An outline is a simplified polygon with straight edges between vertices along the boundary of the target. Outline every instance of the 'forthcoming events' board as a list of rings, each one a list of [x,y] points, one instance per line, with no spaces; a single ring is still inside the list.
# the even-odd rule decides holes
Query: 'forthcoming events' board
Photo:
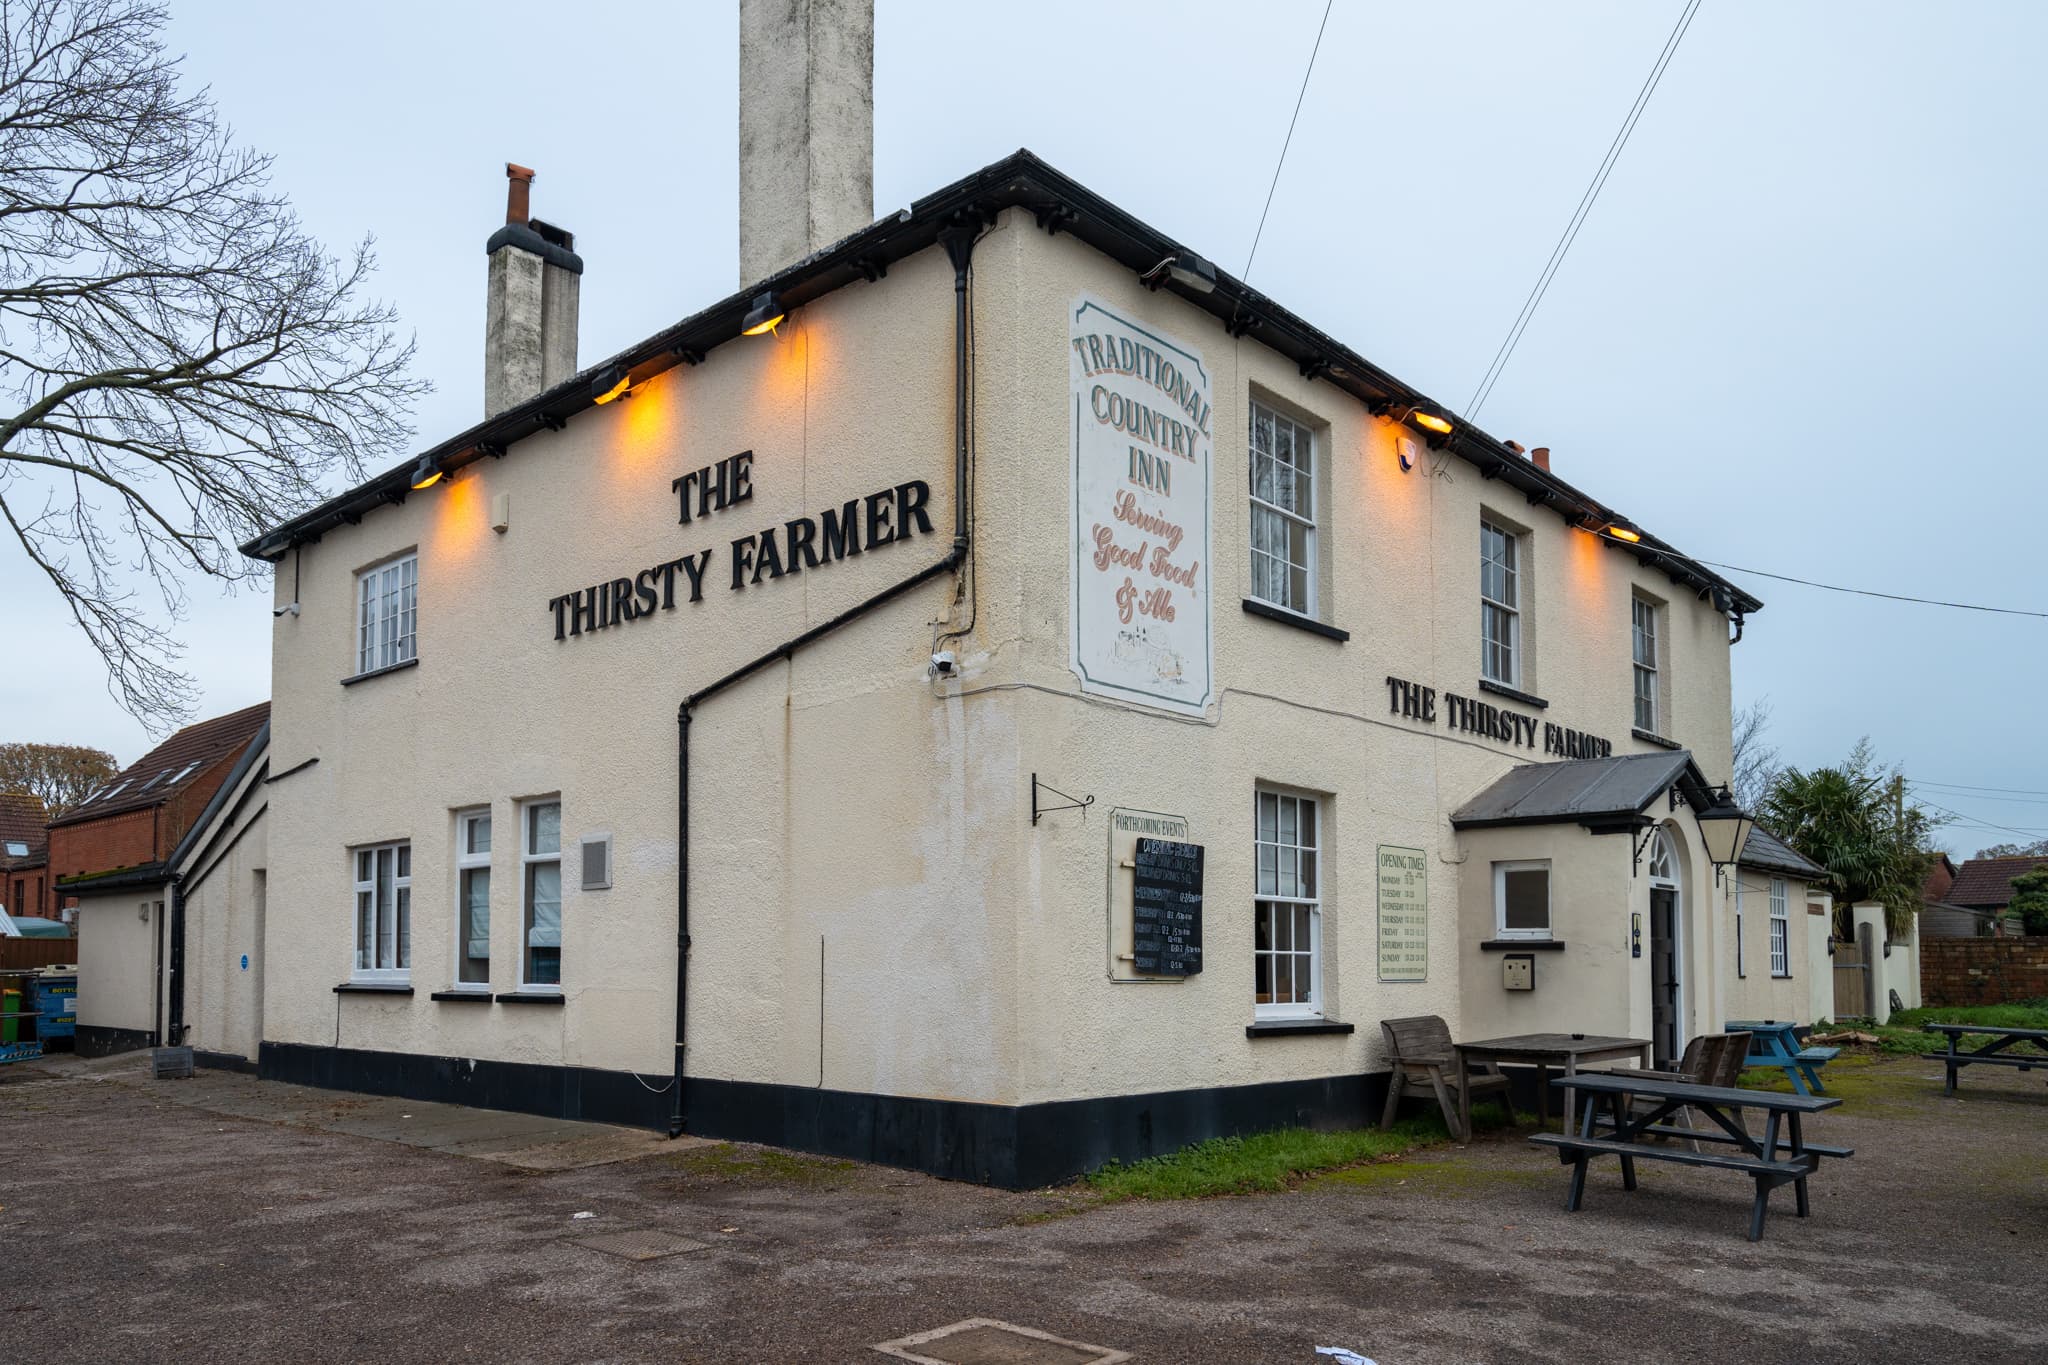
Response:
[[[1114,312],[1100,301],[1083,295],[1070,308],[1069,362],[1073,428],[1072,465],[1071,666],[1085,690],[1191,715],[1203,715],[1211,698],[1212,626],[1210,571],[1213,390],[1200,354],[1166,335]]]
[[[1136,846],[1133,904],[1133,947],[1135,971],[1146,974],[1185,977],[1202,971],[1203,846],[1155,838],[1140,838]]]
[[[1380,845],[1377,850],[1378,906],[1378,978],[1385,982],[1420,982],[1428,979],[1428,920],[1427,857],[1422,849]]]

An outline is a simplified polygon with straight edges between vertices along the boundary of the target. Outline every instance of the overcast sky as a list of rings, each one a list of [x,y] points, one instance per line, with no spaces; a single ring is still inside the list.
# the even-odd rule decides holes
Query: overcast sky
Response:
[[[1496,434],[1552,447],[1558,473],[1699,558],[1882,591],[2048,611],[2040,567],[2044,478],[2034,388],[2045,365],[2048,134],[2048,4],[1706,1],[1479,423]],[[506,159],[537,167],[534,212],[573,230],[584,261],[581,357],[601,358],[729,293],[737,286],[735,2],[608,6],[360,0],[340,11],[236,0],[175,0],[171,41],[247,143],[276,154],[277,185],[334,248],[373,233],[383,262],[376,284],[418,336],[420,370],[438,386],[418,415],[421,445],[480,419],[486,237],[502,220]],[[1521,4],[1337,0],[1251,277],[1253,284],[1406,380],[1462,411],[1667,37],[1681,0]],[[875,207],[894,209],[1022,146],[1190,246],[1241,273],[1323,7],[1319,0],[1128,5],[1072,0],[992,7],[878,0]],[[1773,743],[1801,766],[1837,761],[1864,734],[1918,781],[2033,791],[2032,799],[1922,792],[1974,822],[1946,832],[1953,851],[2048,833],[2048,745],[2032,712],[2048,673],[2048,621],[1892,603],[1731,575],[1767,602],[1734,652],[1736,700],[1770,699]],[[132,762],[150,741],[107,697],[99,664],[11,544],[0,551],[10,658],[0,678],[0,738],[91,743]],[[183,634],[208,715],[263,699],[269,683],[267,602],[198,583]]]

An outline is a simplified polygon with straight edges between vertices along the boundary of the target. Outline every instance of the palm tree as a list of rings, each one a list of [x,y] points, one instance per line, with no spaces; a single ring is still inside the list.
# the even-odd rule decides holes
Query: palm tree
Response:
[[[1884,903],[1888,935],[1899,938],[1908,933],[1921,904],[1921,888],[1934,855],[1924,850],[1938,821],[1920,808],[1903,802],[1894,788],[1899,776],[1878,771],[1867,740],[1859,742],[1844,765],[1810,770],[1787,768],[1777,774],[1756,810],[1760,821],[1807,858],[1825,867],[1838,909],[1838,933],[1842,930],[1848,906],[1860,900]]]

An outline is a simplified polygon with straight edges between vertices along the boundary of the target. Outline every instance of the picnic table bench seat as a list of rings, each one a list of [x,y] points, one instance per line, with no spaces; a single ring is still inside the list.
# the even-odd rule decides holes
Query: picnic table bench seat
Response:
[[[1961,1068],[1967,1065],[1986,1064],[2016,1067],[2023,1073],[2039,1067],[2048,1068],[2048,1029],[2038,1029],[1961,1024],[1927,1023],[1922,1026],[1923,1031],[1946,1036],[1946,1052],[1934,1054],[1945,1066],[1945,1095],[1953,1095]],[[1962,1049],[1963,1038],[1972,1035],[1982,1036],[1985,1040],[1973,1050]],[[2006,1052],[2006,1048],[2029,1043],[2040,1052]]]

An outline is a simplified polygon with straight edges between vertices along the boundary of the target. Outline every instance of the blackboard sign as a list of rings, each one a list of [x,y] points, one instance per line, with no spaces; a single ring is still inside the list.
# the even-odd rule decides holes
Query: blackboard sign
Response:
[[[1155,838],[1139,838],[1136,843],[1133,900],[1133,961],[1137,973],[1181,977],[1199,973],[1202,967],[1203,846]]]

